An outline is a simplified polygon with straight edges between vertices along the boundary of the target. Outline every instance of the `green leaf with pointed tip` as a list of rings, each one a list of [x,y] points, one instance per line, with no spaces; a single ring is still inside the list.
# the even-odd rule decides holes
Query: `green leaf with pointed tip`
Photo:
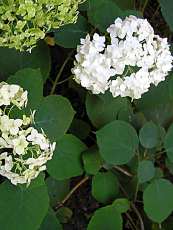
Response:
[[[65,134],[57,143],[57,144],[56,148],[54,152],[53,158],[52,160],[48,162],[47,167],[49,174],[54,178],[60,180],[62,180],[81,175],[83,172],[82,164],[81,159],[81,154],[86,148],[85,144],[82,142],[76,137],[70,134]]]
[[[107,230],[105,229],[114,230],[122,230],[122,218],[120,213],[116,211],[114,207],[110,206],[106,206],[106,207],[101,208],[97,210],[96,210],[89,223],[87,230]]]
[[[116,176],[113,173],[109,172],[99,172],[93,177],[92,184],[92,194],[94,198],[98,201],[102,203],[106,203],[110,201],[111,200],[115,199],[116,195],[117,196],[119,189],[118,180]]]
[[[137,172],[139,183],[144,183],[152,179],[155,175],[155,168],[153,162],[149,160],[142,160],[144,161],[140,161],[139,163]]]
[[[105,32],[107,27],[112,23],[113,23],[116,18],[122,15],[122,12],[116,3],[112,0],[89,0],[88,17],[91,24],[100,30],[100,31]]]
[[[123,213],[127,212],[130,207],[130,203],[128,199],[124,198],[118,198],[120,199],[116,199],[112,204],[112,205],[119,213]]]
[[[134,128],[128,123],[123,121],[118,121],[118,120],[110,123],[106,125],[98,131],[96,133],[98,146],[99,146],[100,153],[104,160],[108,163],[118,165],[125,164],[129,162],[135,154],[135,152],[138,147],[138,137],[136,132]]]
[[[86,173],[93,175],[94,175],[98,172],[102,165],[102,160],[101,158],[97,147],[94,146],[90,148],[83,152],[82,156],[84,165],[84,170],[85,168]]]
[[[117,119],[121,112],[126,110],[126,114],[131,111],[130,105],[127,99],[128,98],[120,98],[122,97],[113,98],[113,96],[109,93],[108,92],[103,95],[95,95],[88,93],[86,99],[86,106],[87,114],[92,123],[95,127],[99,128],[108,123],[112,121]]]
[[[67,131],[73,119],[75,113],[69,101],[69,100],[62,96],[51,95],[53,96],[48,96],[43,99],[35,114],[35,124],[38,129],[43,129],[44,131],[51,140],[59,140]]]
[[[167,180],[165,179],[156,179],[146,188],[143,195],[144,205],[144,209],[149,218],[153,221],[159,223],[163,222],[171,213],[173,210],[173,184]]]
[[[55,29],[54,35],[55,33],[55,40],[56,44],[62,46],[66,48],[76,48],[78,44],[79,46],[80,40],[81,38],[85,38],[89,30],[87,21],[84,17],[80,15],[78,18],[77,22],[74,24],[65,25],[62,27],[56,30]]]
[[[43,98],[43,82],[41,73],[39,69],[33,69],[28,68],[20,70],[13,75],[8,78],[7,82],[10,84],[17,84],[21,86],[23,89],[28,91],[28,102],[27,106],[28,108],[33,110],[37,108]]]

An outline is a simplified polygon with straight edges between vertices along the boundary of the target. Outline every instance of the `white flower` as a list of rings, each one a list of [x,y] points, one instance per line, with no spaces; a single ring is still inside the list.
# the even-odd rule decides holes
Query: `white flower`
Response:
[[[28,145],[28,143],[25,136],[24,135],[20,135],[20,136],[12,140],[14,141],[12,141],[14,148],[14,152],[19,155],[24,155],[25,153],[25,149]]]
[[[152,27],[146,19],[138,18],[134,16],[130,16],[122,20],[121,18],[117,18],[114,23],[108,27],[107,32],[109,33],[111,42],[106,46],[106,42],[104,37],[94,33],[93,40],[90,40],[89,34],[85,39],[81,39],[81,45],[77,47],[77,51],[76,60],[72,72],[77,83],[81,84],[85,88],[92,91],[93,94],[105,93],[108,88],[114,97],[120,96],[125,97],[127,96],[133,99],[139,99],[143,94],[149,90],[151,84],[158,85],[159,82],[164,81],[169,72],[172,68],[172,62],[173,58],[169,49],[167,39],[161,38],[157,35],[155,35]]]

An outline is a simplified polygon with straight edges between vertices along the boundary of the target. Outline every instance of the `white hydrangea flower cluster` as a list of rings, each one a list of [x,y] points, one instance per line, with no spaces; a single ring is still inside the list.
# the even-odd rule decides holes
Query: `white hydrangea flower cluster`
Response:
[[[34,115],[35,111],[28,117],[24,114],[22,119],[14,119],[10,118],[10,113],[14,105],[18,106],[19,109],[26,105],[27,101],[27,91],[24,91],[20,86],[16,85],[10,85],[4,82],[0,84],[0,103],[1,107],[0,112],[0,135],[1,133],[0,142],[0,175],[1,175],[9,179],[14,185],[27,183],[29,185],[32,179],[36,178],[40,172],[46,169],[46,162],[51,159],[55,148],[55,143],[51,144],[49,140],[46,136],[43,131],[40,134],[32,125],[34,121]]]
[[[162,38],[154,34],[154,30],[146,19],[141,19],[134,16],[129,16],[124,19],[118,18],[115,21],[107,30],[110,36],[110,42],[106,47],[105,42],[106,38],[95,33],[91,41],[89,34],[85,39],[81,39],[81,44],[77,48],[76,60],[72,72],[75,76],[75,80],[84,87],[92,91],[93,94],[105,93],[105,91],[109,89],[113,96],[130,97],[133,99],[137,99],[141,98],[141,95],[148,91],[152,83],[157,86],[159,82],[164,81],[172,67],[172,62],[173,58],[169,49],[169,45],[166,38]]]

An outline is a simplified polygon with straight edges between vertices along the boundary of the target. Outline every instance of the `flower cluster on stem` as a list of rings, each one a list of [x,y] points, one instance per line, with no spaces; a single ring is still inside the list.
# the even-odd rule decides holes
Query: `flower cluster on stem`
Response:
[[[11,84],[11,85],[4,82],[0,83],[0,107],[1,105],[0,114],[0,175],[1,175],[9,179],[13,185],[22,184],[30,184],[31,180],[37,177],[41,171],[45,170],[47,161],[51,159],[55,148],[55,143],[51,144],[49,140],[43,131],[40,133],[32,126],[34,122],[34,115],[35,111],[29,116],[23,115],[23,118],[12,118],[10,115],[15,105],[20,109],[24,106],[26,106],[27,100],[27,91],[24,91],[20,86]]]
[[[109,37],[107,42],[105,36],[101,36],[95,33],[92,40],[88,34],[85,39],[81,39],[81,44],[77,48],[76,58],[72,72],[76,81],[77,82],[87,89],[92,91],[93,94],[105,93],[106,90],[110,90],[113,96],[130,97],[133,99],[139,99],[146,92],[147,92],[152,84],[157,86],[159,82],[164,81],[169,72],[172,68],[172,62],[173,58],[170,51],[167,39],[154,34],[154,30],[147,20],[135,17],[136,16],[130,16],[122,20],[121,18],[117,18],[114,23],[107,28],[108,37]]]

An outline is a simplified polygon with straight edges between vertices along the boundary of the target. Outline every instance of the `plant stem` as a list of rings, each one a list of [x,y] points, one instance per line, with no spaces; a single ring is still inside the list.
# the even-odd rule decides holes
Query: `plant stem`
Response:
[[[129,172],[123,168],[119,166],[114,166],[114,168],[118,171],[119,171],[127,176],[132,177],[134,176]]]
[[[56,210],[57,210],[64,205],[67,201],[73,194],[75,191],[76,193],[76,190],[86,182],[89,178],[89,176],[87,176],[85,177],[74,186],[66,196],[60,203],[61,204],[57,204],[54,208]]]
[[[145,2],[141,10],[142,14],[144,14],[144,12],[149,0],[145,0]]]
[[[65,60],[58,73],[54,82],[51,90],[50,95],[54,94],[58,81],[61,76],[62,73],[67,63],[70,59],[73,52],[74,51],[70,52],[68,56]]]

